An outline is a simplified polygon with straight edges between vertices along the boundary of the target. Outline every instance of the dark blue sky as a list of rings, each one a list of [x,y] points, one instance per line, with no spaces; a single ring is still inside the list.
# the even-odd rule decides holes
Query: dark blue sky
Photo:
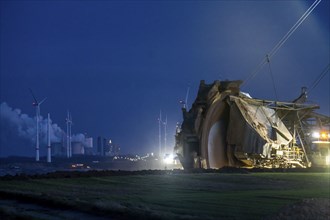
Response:
[[[18,108],[32,117],[35,113],[28,88],[32,88],[39,99],[48,98],[41,108],[41,114],[51,113],[53,122],[65,129],[66,110],[71,110],[74,123],[73,133],[87,133],[94,137],[99,135],[110,137],[122,147],[123,152],[140,153],[154,151],[158,148],[158,124],[157,120],[160,108],[168,117],[168,133],[169,145],[173,147],[173,138],[176,122],[182,120],[179,100],[184,99],[187,87],[191,85],[189,104],[193,103],[201,78],[210,83],[218,79],[227,80],[245,79],[262,59],[276,44],[309,7],[314,1],[156,1],[27,1],[1,1],[0,28],[0,103],[5,102],[13,108]],[[330,1],[323,0],[272,59],[271,64],[279,99],[283,101],[293,100],[299,95],[301,86],[310,86],[329,62]],[[243,90],[258,98],[275,99],[274,93],[267,65],[259,73]],[[329,93],[329,74],[327,74],[316,88],[309,94],[309,101],[322,105],[319,112],[329,115],[330,108]],[[16,153],[14,148],[10,154]]]

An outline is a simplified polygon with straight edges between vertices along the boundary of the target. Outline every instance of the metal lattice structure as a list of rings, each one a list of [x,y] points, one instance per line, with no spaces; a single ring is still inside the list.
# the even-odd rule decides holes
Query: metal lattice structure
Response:
[[[314,111],[320,107],[316,105],[304,104],[305,92],[293,102],[283,102],[255,99],[240,91],[239,87],[242,81],[216,81],[210,85],[201,81],[196,99],[189,111],[183,108],[183,122],[177,130],[176,137],[175,151],[185,169],[196,168],[220,168],[225,166],[238,167],[309,167],[311,163],[312,146],[311,131],[316,128],[323,128],[329,126],[330,118]]]

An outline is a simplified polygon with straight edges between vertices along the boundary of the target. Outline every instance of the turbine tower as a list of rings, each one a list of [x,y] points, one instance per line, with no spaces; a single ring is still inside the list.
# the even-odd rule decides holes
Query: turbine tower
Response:
[[[69,147],[70,151],[70,159],[72,156],[72,116],[70,112],[69,119],[69,137],[70,143],[69,141],[70,145],[69,143],[70,149]]]
[[[162,153],[161,148],[161,128],[162,120],[161,111],[160,109],[160,114],[158,119],[159,129],[159,156],[160,158]]]
[[[47,131],[48,135],[47,134],[48,138],[47,153],[47,162],[50,163],[51,163],[51,149],[50,134],[50,115],[48,112],[48,118],[47,129],[48,127]]]
[[[163,121],[164,129],[164,154],[168,153],[167,152],[167,114],[164,123]]]
[[[72,156],[71,141],[71,130],[72,120],[70,112],[68,110],[67,115],[66,121],[67,127],[67,158],[73,157]]]
[[[40,102],[38,102],[38,101],[34,95],[31,89],[29,89],[32,96],[34,100],[35,101],[31,104],[35,107],[36,107],[36,161],[39,161],[39,125],[40,109],[40,105],[47,99],[45,98]]]

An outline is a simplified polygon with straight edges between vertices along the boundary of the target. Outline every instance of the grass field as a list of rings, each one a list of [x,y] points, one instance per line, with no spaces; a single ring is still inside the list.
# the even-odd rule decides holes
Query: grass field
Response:
[[[43,179],[0,181],[0,197],[2,201],[13,200],[23,203],[31,203],[52,209],[69,210],[79,213],[83,212],[93,216],[116,218],[135,219],[261,219],[278,211],[282,206],[293,203],[305,198],[330,198],[330,173],[261,173],[239,174],[209,173],[201,174],[183,174],[149,175],[119,176],[73,178]],[[3,203],[0,207],[0,213],[5,214],[10,217],[17,215],[25,217],[33,216],[42,218],[44,217],[30,214],[23,209],[17,214],[12,204]],[[52,217],[56,218],[56,214],[52,213]]]

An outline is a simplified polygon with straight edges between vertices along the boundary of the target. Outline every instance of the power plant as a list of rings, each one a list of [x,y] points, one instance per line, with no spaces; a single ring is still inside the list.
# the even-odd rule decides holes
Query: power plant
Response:
[[[98,138],[97,136],[97,155],[102,156],[118,156],[120,152],[120,148],[116,143],[115,145],[111,139],[99,136]]]
[[[68,138],[64,136],[61,142],[55,142],[51,143],[51,155],[55,157],[67,157],[68,148],[71,147],[71,154],[72,156],[85,155],[93,155],[96,153],[94,152],[93,151],[93,138],[91,137],[87,137],[73,138],[73,141],[66,140],[68,139]]]
[[[241,81],[216,81],[210,85],[201,80],[196,98],[189,111],[184,107],[182,108],[183,122],[176,132],[174,151],[178,156],[184,169],[199,168],[244,167],[277,168],[286,168],[318,166],[328,166],[330,163],[329,159],[330,151],[329,133],[330,117],[314,112],[320,106],[305,103],[307,93],[305,88],[297,99],[291,102],[284,102],[256,99],[240,91]]]

